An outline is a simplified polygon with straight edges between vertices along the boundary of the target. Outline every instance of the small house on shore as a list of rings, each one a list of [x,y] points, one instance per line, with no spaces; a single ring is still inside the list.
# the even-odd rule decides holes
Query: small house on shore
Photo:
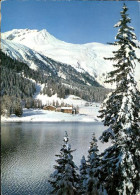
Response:
[[[44,106],[43,109],[46,110],[52,111],[56,111],[56,107],[55,106],[47,105],[49,106]]]
[[[68,113],[72,114],[76,114],[77,113],[76,108],[70,107],[72,106],[66,107],[57,107],[50,105],[46,106],[44,106],[43,109],[45,110],[59,112]]]
[[[61,112],[66,113],[75,114],[75,109],[72,108],[74,107],[61,107]]]

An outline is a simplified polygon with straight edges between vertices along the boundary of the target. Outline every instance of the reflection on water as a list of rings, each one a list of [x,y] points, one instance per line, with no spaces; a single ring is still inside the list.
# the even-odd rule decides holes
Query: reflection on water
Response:
[[[92,133],[95,132],[96,136],[99,137],[104,129],[103,125],[100,123],[65,123],[14,123],[2,124],[1,137],[1,159],[2,163],[1,167],[2,187],[2,195],[45,195],[49,194],[49,192],[47,180],[49,176],[53,171],[53,166],[55,163],[55,154],[59,154],[65,130],[67,130],[69,136],[72,149],[77,149],[73,154],[75,163],[79,166],[82,155],[87,155],[87,151],[89,147],[89,141],[90,143]],[[102,152],[104,146],[103,144],[99,143],[99,148]]]

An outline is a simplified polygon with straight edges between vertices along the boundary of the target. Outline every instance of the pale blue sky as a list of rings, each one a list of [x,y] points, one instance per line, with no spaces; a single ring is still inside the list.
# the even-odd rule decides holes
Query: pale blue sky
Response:
[[[1,28],[2,32],[14,29],[22,29],[26,28],[31,29],[39,29],[37,30],[45,29],[57,38],[64,41],[74,43],[78,43],[99,42],[103,43],[110,42],[114,41],[114,38],[117,32],[117,29],[113,28],[114,24],[120,19],[120,12],[122,8],[124,1],[75,1],[62,1],[40,0],[9,0],[2,2],[2,21]],[[138,39],[140,40],[140,4],[136,1],[125,1],[125,2],[129,9],[128,13],[132,21],[131,26],[133,26]]]

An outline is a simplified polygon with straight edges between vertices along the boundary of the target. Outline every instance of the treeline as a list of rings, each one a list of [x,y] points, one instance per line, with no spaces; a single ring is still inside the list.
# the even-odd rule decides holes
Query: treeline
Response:
[[[15,96],[11,96],[5,95],[1,97],[1,115],[4,115],[9,117],[11,114],[15,114],[15,115],[20,117],[21,115],[22,117],[23,111],[22,107],[22,103],[21,99]]]
[[[13,95],[11,96],[5,95],[1,97],[1,103],[2,101],[1,108],[1,115],[4,115],[9,117],[10,115],[14,114],[19,117],[22,116],[23,112],[23,107],[28,109],[31,108],[37,109],[41,109],[43,108],[42,101],[38,99],[34,99],[31,97],[23,99],[20,98]]]
[[[26,97],[32,97],[36,90],[36,86],[34,82],[30,81],[30,80],[25,78],[18,74],[14,71],[10,69],[6,68],[2,66],[1,84],[1,95],[3,96],[5,95],[14,96],[22,99]]]
[[[74,86],[71,82],[71,85],[66,84],[68,85],[63,84],[60,82],[54,82],[53,80],[49,80],[45,85],[42,91],[41,90],[41,94],[46,94],[50,97],[55,94],[57,93],[58,97],[63,98],[64,98],[68,95],[74,95],[79,97],[87,101],[94,102],[92,101],[98,102],[102,102],[105,98],[107,94],[112,90],[101,87],[96,87],[84,85],[78,84],[75,83]]]

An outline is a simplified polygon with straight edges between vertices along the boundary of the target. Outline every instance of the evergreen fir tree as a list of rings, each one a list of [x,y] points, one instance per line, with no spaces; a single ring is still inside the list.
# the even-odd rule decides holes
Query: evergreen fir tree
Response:
[[[16,116],[21,117],[23,113],[22,105],[21,104],[20,100],[17,99],[16,102],[15,108],[14,112]]]
[[[94,133],[93,132],[92,141],[90,143],[90,147],[88,151],[89,155],[88,153],[87,168],[87,173],[86,190],[86,194],[89,195],[99,195],[99,192],[97,190],[97,172],[100,160],[99,158],[98,151],[97,140]]]
[[[106,149],[102,155],[102,168],[100,171],[99,177],[100,181],[107,191],[108,195],[134,195],[138,193],[140,185],[139,184],[140,158],[139,154],[140,146],[140,129],[138,125],[138,115],[140,107],[140,98],[134,78],[134,70],[136,61],[140,61],[137,57],[135,53],[135,49],[138,48],[135,41],[136,40],[136,36],[132,27],[127,25],[132,21],[128,16],[127,11],[128,9],[124,3],[121,13],[121,20],[114,26],[119,28],[114,44],[119,49],[113,52],[114,56],[111,58],[105,58],[108,60],[112,60],[115,69],[108,74],[108,78],[106,82],[116,84],[116,88],[113,92],[109,94],[106,100],[104,101],[102,109],[100,110],[101,114],[100,116],[103,120],[105,126],[109,126],[108,130],[104,131],[101,137],[102,142],[107,142],[110,137],[113,145],[110,148]]]
[[[85,194],[86,192],[86,188],[87,174],[87,163],[84,155],[81,160],[81,164],[79,169],[80,173],[80,194]]]
[[[3,115],[9,117],[11,114],[12,102],[10,97],[6,95],[5,94],[2,98],[1,96],[1,115]]]
[[[60,151],[60,153],[59,155],[55,155],[59,158],[56,160],[57,164],[57,165],[54,166],[55,170],[53,174],[52,173],[51,178],[49,181],[52,186],[52,190],[51,194],[62,195],[78,195],[78,183],[79,177],[76,171],[77,169],[77,168],[73,161],[73,157],[71,153],[75,150],[71,150],[71,145],[69,144],[68,143],[69,140],[67,132],[66,133],[64,139],[64,143]]]

